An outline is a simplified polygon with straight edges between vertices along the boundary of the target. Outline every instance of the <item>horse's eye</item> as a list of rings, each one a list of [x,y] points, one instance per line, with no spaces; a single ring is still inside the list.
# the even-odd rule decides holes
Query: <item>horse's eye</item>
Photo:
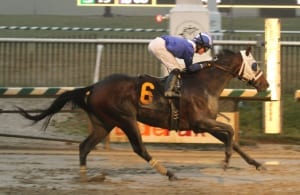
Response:
[[[251,67],[253,71],[257,71],[257,68],[258,66],[256,62],[252,63]]]

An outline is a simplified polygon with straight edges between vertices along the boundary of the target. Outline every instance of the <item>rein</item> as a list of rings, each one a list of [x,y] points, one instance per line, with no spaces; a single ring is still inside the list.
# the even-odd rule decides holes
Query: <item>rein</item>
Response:
[[[238,75],[237,71],[235,72],[232,71],[232,70],[225,67],[219,65],[215,63],[212,63],[211,66],[216,67],[216,68],[221,70],[230,74],[234,77],[237,77]]]

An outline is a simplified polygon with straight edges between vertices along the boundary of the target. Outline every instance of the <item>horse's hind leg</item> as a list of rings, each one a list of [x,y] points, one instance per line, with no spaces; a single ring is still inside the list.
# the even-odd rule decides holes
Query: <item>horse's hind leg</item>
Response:
[[[91,121],[92,127],[90,134],[81,144],[80,142],[79,151],[80,167],[81,179],[85,179],[86,173],[86,166],[87,156],[90,152],[93,148],[94,149],[97,144],[101,141],[108,135],[112,128],[113,127],[107,127],[92,115],[89,116],[89,117]]]
[[[137,154],[149,163],[152,168],[156,169],[156,171],[165,176],[169,176],[167,177],[172,181],[177,179],[177,178],[173,173],[168,170],[155,159],[151,157],[142,141],[141,135],[136,121],[134,120],[127,120],[129,121],[123,122],[120,126],[121,128],[127,136],[135,153]]]

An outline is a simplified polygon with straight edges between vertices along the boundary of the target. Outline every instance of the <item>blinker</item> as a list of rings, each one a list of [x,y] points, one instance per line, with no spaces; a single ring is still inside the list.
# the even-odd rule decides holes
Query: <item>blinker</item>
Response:
[[[257,68],[258,66],[256,62],[252,63],[251,67],[253,71],[257,71]]]

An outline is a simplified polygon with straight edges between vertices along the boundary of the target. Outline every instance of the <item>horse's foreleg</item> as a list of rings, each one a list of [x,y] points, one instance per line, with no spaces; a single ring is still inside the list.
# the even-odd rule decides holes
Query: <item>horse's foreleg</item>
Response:
[[[230,128],[226,129],[224,133],[223,131],[223,134],[227,135],[227,144],[225,144],[225,158],[223,167],[225,171],[228,168],[230,159],[232,155],[233,143],[233,130],[230,126]]]
[[[237,152],[248,164],[255,166],[257,170],[264,168],[261,163],[258,162],[252,158],[247,154],[243,151],[242,150],[238,145],[237,143],[233,142],[233,150]],[[211,136],[212,135],[224,143],[227,141],[225,140],[227,140],[225,135],[221,133],[215,132],[210,132]]]
[[[255,166],[257,170],[265,169],[265,167],[263,165],[252,158],[247,154],[243,151],[241,149],[238,145],[239,144],[234,143],[233,146],[234,151],[235,151],[249,164]]]
[[[154,168],[157,172],[161,174],[161,175],[168,176],[169,180],[172,181],[177,179],[177,178],[172,172],[168,170],[159,162],[155,159],[151,157],[142,141],[141,135],[136,121],[131,121],[126,124],[123,122],[121,127],[127,136],[135,153],[148,162],[152,168]]]
[[[233,128],[229,125],[228,124],[213,120],[214,119],[204,119],[206,120],[202,120],[199,124],[200,129],[204,129],[209,133],[213,135],[214,134],[218,134],[222,135],[223,140],[220,140],[224,143],[225,147],[225,158],[223,167],[225,171],[228,168],[229,162],[232,155],[233,143],[233,137],[234,133]]]

